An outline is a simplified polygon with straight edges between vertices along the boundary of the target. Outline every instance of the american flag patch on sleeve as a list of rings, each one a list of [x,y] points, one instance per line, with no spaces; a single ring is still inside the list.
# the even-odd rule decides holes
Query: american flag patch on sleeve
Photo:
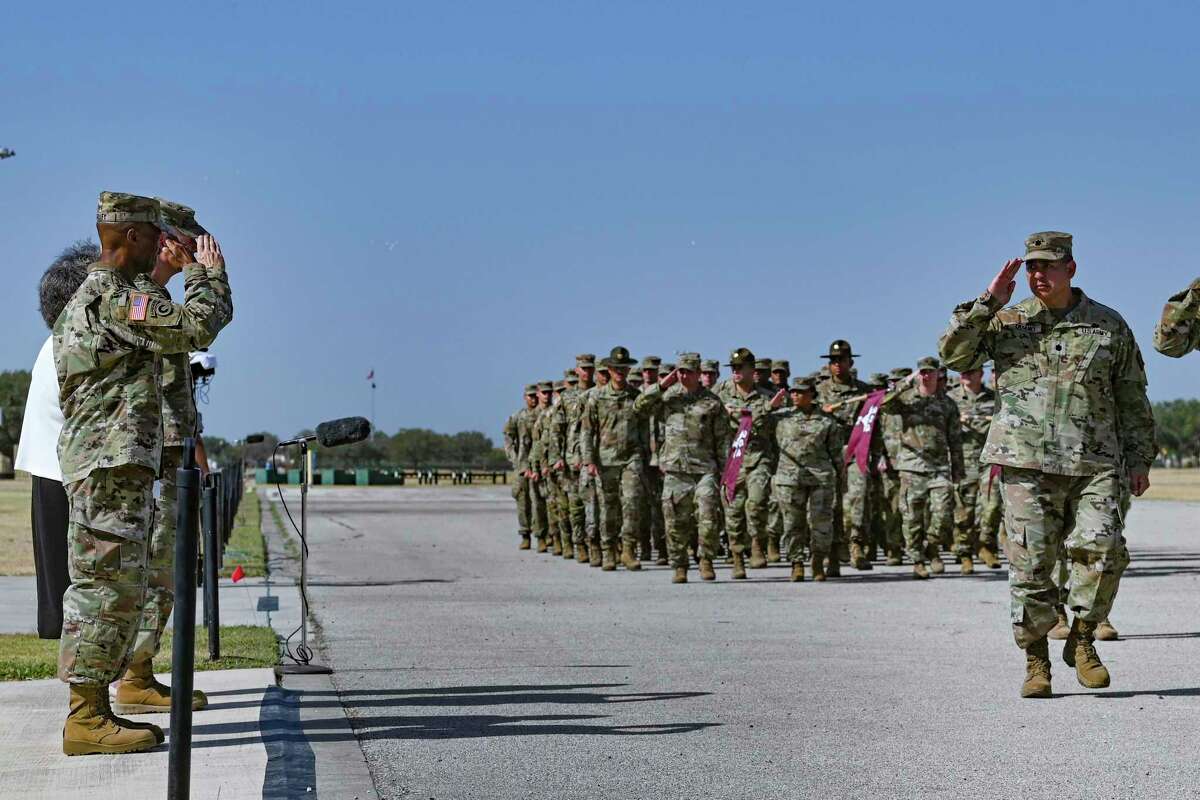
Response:
[[[131,294],[128,318],[131,321],[146,321],[149,301],[149,295],[144,293],[136,292]]]

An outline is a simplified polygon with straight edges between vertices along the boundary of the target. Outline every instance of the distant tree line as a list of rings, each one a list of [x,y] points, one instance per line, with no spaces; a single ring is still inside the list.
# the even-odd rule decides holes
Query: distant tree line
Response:
[[[370,439],[359,443],[333,448],[324,448],[314,442],[310,448],[316,453],[317,468],[398,467],[406,468],[455,467],[482,469],[510,469],[504,450],[496,447],[491,439],[482,433],[474,431],[445,434],[425,429],[407,428],[390,435],[377,430]],[[248,445],[232,443],[218,437],[204,437],[209,458],[221,464],[238,457],[239,451],[249,464],[261,466],[269,461],[280,437],[263,431],[264,442]],[[287,448],[280,452],[279,464],[291,464],[295,448]],[[298,432],[297,436],[311,434],[308,430]]]
[[[1155,403],[1153,409],[1156,426],[1157,443],[1159,448],[1161,462],[1168,466],[1200,466],[1200,399],[1180,399]]]

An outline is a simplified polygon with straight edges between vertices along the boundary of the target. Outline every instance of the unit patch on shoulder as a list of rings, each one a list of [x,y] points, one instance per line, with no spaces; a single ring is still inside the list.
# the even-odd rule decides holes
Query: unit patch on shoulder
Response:
[[[150,298],[148,294],[140,292],[132,292],[130,296],[130,302],[128,316],[128,321],[146,321]]]

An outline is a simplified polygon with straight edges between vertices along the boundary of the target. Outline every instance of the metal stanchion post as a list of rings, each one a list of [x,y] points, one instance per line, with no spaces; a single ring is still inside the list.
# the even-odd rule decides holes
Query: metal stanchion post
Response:
[[[213,661],[220,659],[220,631],[218,565],[218,555],[220,551],[220,535],[217,512],[218,489],[212,484],[204,488],[203,497],[204,569],[205,574],[204,589],[205,622],[207,626],[208,638],[208,658]]]
[[[186,800],[190,795],[190,782],[194,653],[195,599],[197,538],[197,513],[200,495],[200,480],[194,452],[195,440],[190,438],[185,440],[182,466],[178,469],[176,478],[178,503],[175,554],[175,598],[173,638],[168,786],[168,800]]]
[[[329,667],[310,663],[311,650],[308,646],[307,627],[308,608],[307,593],[307,501],[309,478],[307,469],[309,460],[307,441],[301,441],[300,476],[300,528],[301,540],[300,555],[301,641],[299,649],[300,663],[281,665],[275,669],[282,674],[328,674],[333,671]]]

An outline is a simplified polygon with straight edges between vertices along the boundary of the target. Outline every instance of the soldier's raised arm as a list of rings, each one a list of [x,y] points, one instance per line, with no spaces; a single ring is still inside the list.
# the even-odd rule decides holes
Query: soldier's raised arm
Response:
[[[979,368],[990,358],[992,322],[995,314],[1007,304],[1015,288],[1015,277],[1024,260],[1018,258],[1007,261],[991,282],[987,290],[976,299],[962,303],[955,308],[948,327],[939,340],[939,355],[944,365],[959,372]]]
[[[133,346],[164,354],[188,352],[208,346],[231,320],[233,312],[231,293],[220,248],[212,237],[205,235],[198,239],[197,262],[193,263],[187,250],[173,240],[166,240],[167,259],[173,266],[182,267],[185,283],[183,303],[177,304],[134,288],[117,293],[98,309],[100,322],[119,339]]]
[[[649,416],[662,406],[665,390],[662,384],[667,378],[661,381],[653,383],[639,394],[634,403],[634,409],[640,416]],[[675,375],[674,371],[669,375]]]
[[[1154,349],[1166,356],[1179,358],[1196,349],[1200,349],[1200,278],[1196,278],[1187,289],[1170,297],[1165,305],[1159,322],[1154,331],[1153,340]]]

